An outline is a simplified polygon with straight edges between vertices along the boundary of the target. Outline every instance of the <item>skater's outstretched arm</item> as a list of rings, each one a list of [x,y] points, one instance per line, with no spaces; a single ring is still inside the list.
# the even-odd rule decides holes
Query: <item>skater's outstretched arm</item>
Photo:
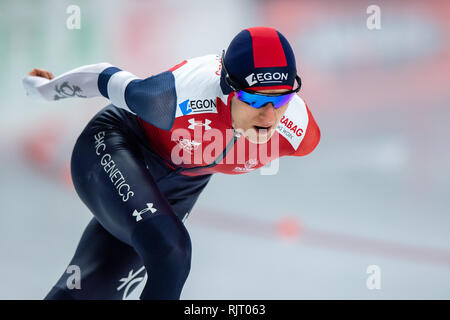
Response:
[[[108,63],[99,63],[76,68],[56,77],[49,71],[42,69],[33,69],[23,80],[23,84],[28,95],[49,101],[75,97],[84,98],[103,96],[110,100],[115,106],[125,109],[137,115],[144,120],[162,129],[169,130],[172,126],[175,118],[176,104],[175,78],[170,70],[144,79],[140,79],[131,73],[115,67]]]

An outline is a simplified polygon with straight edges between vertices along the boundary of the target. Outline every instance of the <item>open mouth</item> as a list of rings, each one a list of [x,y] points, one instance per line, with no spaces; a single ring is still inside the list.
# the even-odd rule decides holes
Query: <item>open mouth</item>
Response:
[[[256,126],[255,124],[254,128],[260,130],[264,130],[262,129],[268,130],[272,127],[270,126]]]
[[[269,131],[271,127],[272,126],[263,127],[265,126],[255,126],[257,125],[253,126],[255,130],[259,133],[263,133],[264,129],[266,131]]]

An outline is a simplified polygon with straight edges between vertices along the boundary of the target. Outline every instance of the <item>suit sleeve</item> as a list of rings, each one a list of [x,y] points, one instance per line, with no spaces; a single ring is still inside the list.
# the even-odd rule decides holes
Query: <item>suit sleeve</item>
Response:
[[[297,150],[294,152],[294,156],[303,156],[307,155],[313,151],[317,146],[320,140],[321,134],[320,130],[316,122],[305,102],[305,105],[307,110],[308,118],[308,123],[305,135]]]
[[[137,115],[145,121],[163,130],[170,130],[175,120],[176,106],[176,93],[174,76],[170,70],[144,79],[138,79],[130,73],[113,67],[103,70],[98,79],[98,86],[100,93],[118,107],[124,108]]]
[[[175,119],[176,105],[176,97],[175,80],[171,70],[144,79],[140,79],[131,73],[115,67],[108,63],[95,64],[83,66],[67,72],[51,80],[40,77],[27,76],[22,81],[28,95],[46,100],[57,100],[65,98],[88,98],[102,95],[110,100],[112,104],[135,114],[150,124],[168,131],[172,126]]]

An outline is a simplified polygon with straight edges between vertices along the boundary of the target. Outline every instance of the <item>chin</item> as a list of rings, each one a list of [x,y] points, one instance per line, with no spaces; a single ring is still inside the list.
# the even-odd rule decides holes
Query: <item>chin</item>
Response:
[[[272,131],[267,134],[263,135],[258,134],[252,135],[247,136],[247,138],[251,143],[258,144],[263,144],[268,142],[272,136],[274,132],[274,130],[270,130]]]

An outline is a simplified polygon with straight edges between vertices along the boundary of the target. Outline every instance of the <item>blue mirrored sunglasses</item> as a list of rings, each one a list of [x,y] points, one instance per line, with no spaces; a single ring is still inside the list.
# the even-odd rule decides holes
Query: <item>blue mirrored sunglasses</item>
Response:
[[[267,104],[272,103],[275,109],[277,109],[283,106],[290,101],[295,94],[295,92],[287,94],[281,95],[271,96],[258,93],[258,94],[247,92],[249,91],[238,90],[235,95],[239,100],[250,105],[255,108],[261,108]]]

